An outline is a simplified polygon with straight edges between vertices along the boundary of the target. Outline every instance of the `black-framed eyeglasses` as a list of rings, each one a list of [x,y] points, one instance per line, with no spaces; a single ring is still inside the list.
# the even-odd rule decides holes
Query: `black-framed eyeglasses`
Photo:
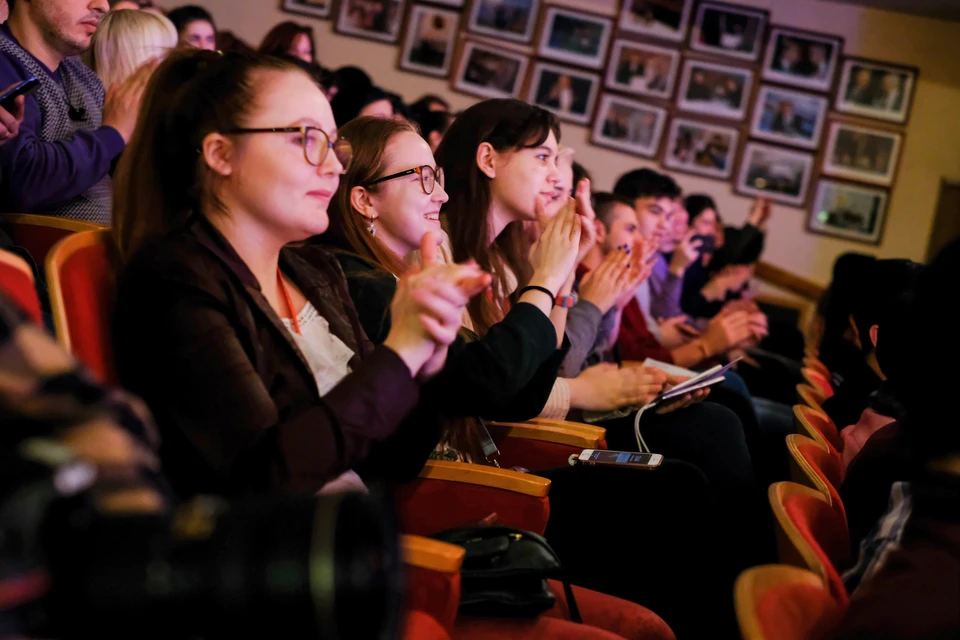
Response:
[[[224,131],[225,134],[291,133],[300,133],[304,156],[307,162],[313,166],[318,167],[324,163],[328,153],[331,148],[346,172],[352,159],[352,147],[348,140],[341,138],[331,142],[329,135],[320,128],[311,126],[301,126],[299,127],[267,128],[240,128]]]
[[[437,183],[443,188],[444,186],[444,176],[442,168],[434,167],[428,165],[424,165],[374,180],[366,186],[372,186],[387,181],[414,174],[419,175],[422,188],[425,194],[430,195],[434,190]]]

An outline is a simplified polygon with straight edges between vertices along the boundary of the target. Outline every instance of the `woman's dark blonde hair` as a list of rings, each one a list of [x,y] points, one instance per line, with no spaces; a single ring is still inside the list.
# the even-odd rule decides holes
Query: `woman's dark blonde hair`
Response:
[[[518,289],[527,283],[532,274],[527,255],[528,244],[524,239],[520,222],[511,223],[491,244],[490,194],[490,179],[477,167],[476,156],[479,146],[486,142],[500,153],[541,146],[552,131],[559,143],[560,130],[557,118],[544,109],[513,99],[494,99],[479,103],[460,113],[447,131],[435,154],[438,165],[443,169],[449,200],[444,207],[443,219],[451,244],[454,260],[458,262],[475,259],[481,268],[493,275],[492,296],[476,296],[467,306],[475,331],[482,336],[495,324],[502,320],[511,302],[507,286],[512,277],[517,279]]]
[[[212,177],[201,153],[202,140],[211,133],[239,128],[258,102],[256,73],[263,71],[304,73],[298,66],[276,58],[254,54],[231,53],[222,55],[209,51],[185,50],[173,52],[155,71],[147,87],[135,131],[119,163],[114,181],[114,206],[112,231],[121,260],[126,261],[140,248],[152,240],[184,227],[192,216],[201,213],[206,206],[221,206],[214,193]]]
[[[341,178],[338,190],[331,202],[329,211],[330,225],[327,232],[340,248],[352,253],[397,276],[401,275],[405,269],[402,257],[395,254],[367,230],[367,220],[352,206],[351,191],[359,185],[374,193],[379,185],[368,186],[371,182],[382,176],[387,164],[387,147],[395,135],[407,132],[420,135],[415,125],[406,121],[371,117],[358,117],[339,129],[339,136],[351,143],[353,155],[348,169]]]

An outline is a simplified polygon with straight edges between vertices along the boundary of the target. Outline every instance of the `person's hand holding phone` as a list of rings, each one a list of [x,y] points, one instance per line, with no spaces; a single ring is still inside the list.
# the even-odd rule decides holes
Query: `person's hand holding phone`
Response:
[[[25,96],[19,96],[13,100],[9,109],[0,105],[0,146],[11,140],[18,135],[20,126],[23,121],[25,113]],[[14,88],[20,82],[0,92],[0,95]]]
[[[663,390],[668,377],[666,373],[658,369],[641,365],[621,368],[611,363],[602,363],[588,368],[575,378],[567,380],[570,391],[571,407],[590,411],[611,411],[625,407],[644,406],[658,396]]]
[[[673,318],[665,319],[660,319],[658,322],[662,337],[662,345],[667,349],[673,349],[688,343],[692,339],[700,336],[700,332],[686,324],[689,320],[684,314]]]
[[[688,268],[700,257],[700,250],[703,245],[703,241],[699,238],[695,238],[696,234],[694,230],[690,229],[677,246],[675,250],[669,266],[670,272],[679,277],[683,276]]]

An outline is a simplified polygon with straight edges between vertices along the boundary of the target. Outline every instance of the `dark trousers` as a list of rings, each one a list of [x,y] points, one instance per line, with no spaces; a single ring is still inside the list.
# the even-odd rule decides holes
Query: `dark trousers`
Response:
[[[552,480],[550,494],[551,514],[545,535],[562,560],[565,573],[571,582],[641,604],[663,617],[680,639],[725,638],[737,636],[731,598],[733,582],[740,568],[729,552],[730,523],[723,520],[713,487],[701,471],[689,463],[668,459],[660,468],[651,471],[597,467],[565,467],[536,473]]]

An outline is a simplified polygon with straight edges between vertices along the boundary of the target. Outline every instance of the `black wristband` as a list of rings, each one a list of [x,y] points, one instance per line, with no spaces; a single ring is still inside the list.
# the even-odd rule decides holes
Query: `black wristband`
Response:
[[[550,299],[552,307],[556,305],[556,296],[548,289],[544,287],[540,286],[533,285],[529,285],[520,289],[518,293],[518,298],[522,296],[526,291],[538,291],[543,293],[547,295]]]

